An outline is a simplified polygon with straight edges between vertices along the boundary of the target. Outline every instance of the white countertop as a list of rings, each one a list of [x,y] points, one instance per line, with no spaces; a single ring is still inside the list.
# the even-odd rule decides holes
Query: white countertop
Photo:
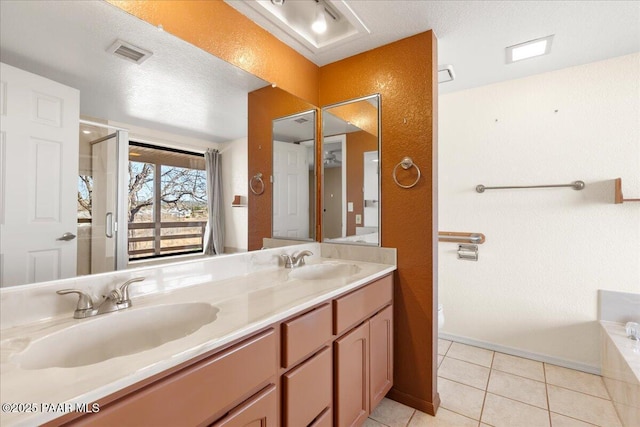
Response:
[[[217,319],[189,335],[146,351],[114,358],[90,365],[72,368],[53,368],[32,370],[22,369],[12,361],[14,355],[24,350],[32,341],[81,322],[88,322],[92,319],[73,320],[71,313],[44,321],[17,326],[3,330],[0,345],[0,398],[3,403],[55,404],[64,403],[90,404],[119,390],[239,339],[323,301],[349,291],[396,270],[394,265],[320,258],[315,258],[312,263],[345,263],[360,266],[359,272],[347,278],[326,280],[295,280],[288,277],[289,270],[279,267],[226,279],[133,298],[133,306],[126,311],[157,305],[196,302],[206,302],[218,308]],[[15,413],[3,411],[0,415],[0,425],[35,425],[60,417],[64,412]],[[111,313],[95,317],[115,316],[119,313]]]
[[[625,329],[625,324],[621,323],[601,320],[600,323],[610,337],[613,343],[622,357],[635,375],[637,382],[640,383],[640,341],[633,340],[627,337]]]

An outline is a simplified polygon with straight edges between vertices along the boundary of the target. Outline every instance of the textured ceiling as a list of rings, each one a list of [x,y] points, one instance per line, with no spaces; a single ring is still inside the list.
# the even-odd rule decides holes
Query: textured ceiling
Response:
[[[232,140],[247,135],[247,93],[268,84],[263,81],[229,64],[102,1],[15,1],[1,0],[0,5],[0,61],[49,78],[80,90],[82,115],[165,131],[217,142]],[[106,52],[107,48],[118,38],[153,52],[152,56],[139,66]]]
[[[495,1],[363,0],[326,0],[333,4],[346,3],[371,31],[369,35],[313,53],[254,11],[242,4],[245,0],[225,0],[231,5],[318,65],[324,65],[433,28],[438,40],[438,64],[451,64],[454,68],[457,80],[439,85],[441,94],[596,61],[640,51],[640,1]],[[551,55],[507,65],[505,61],[505,47],[541,37],[555,33]]]
[[[247,92],[266,85],[263,81],[102,1],[20,1],[2,0],[0,4],[0,60],[79,89],[81,93],[81,111],[83,115],[220,142],[247,135]],[[251,18],[319,65],[326,64],[432,28],[438,37],[439,64],[453,64],[457,80],[439,85],[440,92],[445,93],[614,57],[640,50],[640,1],[504,1],[352,0],[347,2],[372,33],[313,55],[259,15]],[[553,52],[547,56],[506,65],[504,59],[504,47],[554,33]],[[153,56],[141,65],[135,65],[105,52],[117,37],[154,52]],[[227,0],[236,8],[241,0]]]

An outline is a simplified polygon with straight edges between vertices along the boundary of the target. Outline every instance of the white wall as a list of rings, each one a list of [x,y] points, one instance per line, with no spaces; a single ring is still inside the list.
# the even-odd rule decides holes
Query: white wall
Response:
[[[225,251],[233,252],[244,251],[248,251],[248,210],[246,206],[247,202],[248,176],[248,145],[246,137],[238,140],[227,142],[221,150],[222,162],[223,197],[224,202],[225,222]],[[243,207],[231,207],[234,195],[240,195]]]
[[[640,203],[613,204],[613,178],[622,177],[625,198],[640,198],[640,53],[440,96],[439,105],[439,230],[481,232],[488,238],[480,248],[479,262],[457,261],[454,243],[439,243],[439,300],[444,306],[446,320],[442,333],[501,350],[597,372],[599,368],[599,339],[597,322],[597,289],[640,292]],[[585,180],[586,188],[580,192],[570,189],[488,190],[482,194],[474,192],[477,184],[492,186],[569,183],[575,180]]]

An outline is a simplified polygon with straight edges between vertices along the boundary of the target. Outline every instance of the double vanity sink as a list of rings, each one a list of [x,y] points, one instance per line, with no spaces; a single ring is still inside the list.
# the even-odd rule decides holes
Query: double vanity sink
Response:
[[[18,402],[59,402],[90,403],[200,356],[239,340],[265,327],[392,272],[395,266],[354,261],[315,258],[310,264],[286,270],[281,266],[222,280],[188,286],[168,291],[153,292],[134,298],[131,308],[84,319],[73,319],[71,311],[65,316],[3,330],[0,348],[2,354],[0,383],[3,399]],[[24,414],[4,413],[1,424],[32,424],[54,419],[62,414]]]
[[[10,358],[11,362],[17,364],[22,369],[71,368],[95,364],[112,358],[124,356],[152,349],[168,342],[180,339],[192,334],[203,326],[216,320],[219,309],[211,304],[198,302],[166,304],[141,308],[133,308],[88,319],[35,340],[23,351]],[[288,271],[289,280],[328,280],[348,278],[359,272],[361,268],[354,264],[329,262],[315,265],[305,265]]]

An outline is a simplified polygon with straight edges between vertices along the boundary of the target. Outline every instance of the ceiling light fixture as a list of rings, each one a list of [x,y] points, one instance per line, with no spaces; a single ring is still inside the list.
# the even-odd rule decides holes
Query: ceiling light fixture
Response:
[[[318,0],[316,0],[316,16],[314,21],[311,27],[314,32],[318,34],[323,34],[327,29],[327,21],[325,15],[325,9],[322,3]]]
[[[512,46],[506,47],[506,60],[507,64],[522,60],[544,55],[550,53],[551,46],[553,38],[553,34],[542,38],[532,40]]]
[[[271,0],[271,2],[273,5],[280,6],[284,5],[285,1],[286,0]]]
[[[82,130],[83,134],[89,134],[92,132],[89,130]]]

